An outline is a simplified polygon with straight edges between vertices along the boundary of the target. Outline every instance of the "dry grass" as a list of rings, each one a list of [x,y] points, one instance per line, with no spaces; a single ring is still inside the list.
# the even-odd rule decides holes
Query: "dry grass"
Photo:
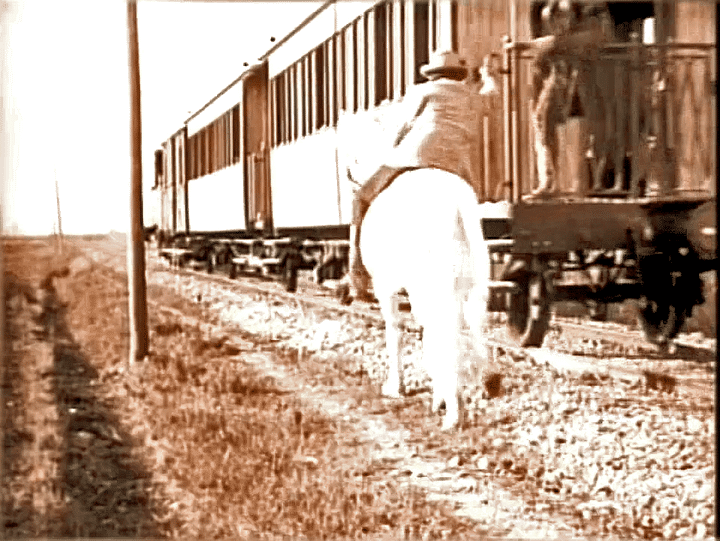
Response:
[[[30,348],[18,349],[10,364],[4,439],[8,480],[2,490],[7,536],[143,536],[211,538],[249,536],[303,536],[311,539],[441,537],[472,534],[472,523],[455,517],[451,510],[393,479],[369,458],[369,444],[359,443],[351,428],[302,406],[299,401],[244,361],[245,351],[186,322],[151,311],[152,354],[128,373],[123,371],[127,346],[127,293],[124,279],[108,269],[92,267],[61,281],[56,294],[69,305],[56,304],[54,336],[29,334],[32,323],[16,316],[12,343],[40,347],[46,356],[29,354]],[[11,245],[8,266],[22,284],[35,284],[59,262],[40,245]],[[201,310],[165,292],[161,301],[189,314],[201,315]],[[19,304],[12,316],[32,308]]]

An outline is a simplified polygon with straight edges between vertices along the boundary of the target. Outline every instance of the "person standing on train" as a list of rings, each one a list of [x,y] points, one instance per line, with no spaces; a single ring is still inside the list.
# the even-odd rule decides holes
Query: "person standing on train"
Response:
[[[386,151],[376,158],[378,164],[370,178],[364,182],[356,193],[353,204],[353,216],[350,231],[350,263],[349,276],[351,297],[362,300],[369,300],[370,278],[362,262],[359,250],[360,226],[367,210],[374,199],[397,175],[406,170],[420,168],[436,168],[456,174],[474,186],[476,182],[472,160],[472,148],[479,148],[476,140],[479,136],[476,101],[479,95],[468,82],[468,69],[464,61],[454,51],[435,52],[428,63],[420,68],[420,72],[428,81],[409,88],[407,94],[394,111],[383,114],[382,124],[386,137]],[[348,177],[359,183],[364,179],[354,178],[353,171],[348,166]]]
[[[568,103],[578,103],[578,72],[568,64],[568,57],[586,54],[589,50],[597,48],[610,39],[611,27],[606,2],[577,3],[566,0],[550,0],[541,12],[542,36],[534,41],[538,51],[534,66],[532,119],[535,137],[535,146],[538,175],[538,184],[530,196],[540,198],[549,196],[555,191],[558,159],[560,150],[555,129],[565,121]]]

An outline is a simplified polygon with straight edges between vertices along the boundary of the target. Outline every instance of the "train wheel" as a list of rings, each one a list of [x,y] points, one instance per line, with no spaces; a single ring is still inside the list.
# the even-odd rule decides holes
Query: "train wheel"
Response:
[[[531,274],[520,277],[517,282],[519,290],[509,293],[507,325],[509,337],[523,347],[540,347],[549,326],[550,316],[549,303],[547,297],[547,289],[542,274]]]
[[[216,268],[218,264],[218,257],[216,251],[212,251],[208,254],[207,261],[207,265],[206,269],[208,274],[212,274]]]
[[[286,291],[293,293],[297,290],[298,273],[298,269],[296,264],[289,257],[285,262],[283,266],[282,277],[285,285]]]
[[[686,311],[682,308],[672,304],[668,301],[652,301],[644,299],[645,307],[640,310],[639,317],[639,323],[644,336],[647,341],[658,346],[665,346],[670,341],[677,336],[686,318]]]
[[[686,246],[681,246],[677,250],[666,248],[665,253],[648,259],[648,263],[641,267],[642,276],[646,277],[645,284],[645,294],[641,299],[638,321],[645,338],[649,343],[664,347],[677,336],[694,306],[703,302],[703,288],[697,254]]]

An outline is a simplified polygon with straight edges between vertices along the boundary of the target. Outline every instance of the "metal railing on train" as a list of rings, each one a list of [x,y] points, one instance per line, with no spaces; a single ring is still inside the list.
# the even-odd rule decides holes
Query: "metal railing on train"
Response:
[[[559,196],[568,198],[601,197],[627,198],[672,196],[689,198],[715,196],[715,141],[714,46],[710,44],[686,43],[647,44],[637,43],[618,43],[607,45],[584,57],[557,57],[567,63],[568,85],[574,85],[577,96],[576,111],[561,111],[563,121],[557,129],[559,154],[556,164],[556,188]],[[484,191],[493,199],[498,200],[497,194],[516,202],[531,191],[537,177],[532,119],[533,96],[532,81],[536,51],[531,42],[505,41],[503,53],[502,115],[493,114],[493,108],[487,108],[483,121],[485,139],[503,140],[503,160],[489,160],[483,155]],[[493,193],[488,193],[493,178],[504,181]],[[492,153],[485,142],[484,154]]]

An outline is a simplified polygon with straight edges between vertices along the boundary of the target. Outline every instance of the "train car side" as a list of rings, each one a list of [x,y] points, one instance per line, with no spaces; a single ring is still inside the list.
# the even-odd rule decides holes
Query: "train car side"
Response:
[[[161,190],[161,229],[180,237],[183,250],[195,242],[195,257],[212,269],[217,263],[230,262],[232,272],[246,268],[282,275],[293,284],[299,268],[332,269],[332,277],[345,272],[353,187],[344,170],[362,151],[371,156],[386,146],[379,121],[393,110],[411,85],[424,81],[418,70],[434,50],[457,50],[475,72],[483,63],[500,84],[500,93],[477,100],[478,146],[473,150],[474,188],[479,202],[505,202],[506,215],[488,217],[481,226],[492,243],[493,277],[493,309],[508,312],[511,333],[525,346],[542,342],[552,303],[566,298],[595,306],[630,298],[639,299],[648,337],[661,343],[675,335],[692,306],[701,300],[698,273],[716,266],[715,203],[715,33],[706,21],[716,18],[716,5],[696,0],[676,2],[608,2],[613,37],[603,47],[564,57],[578,83],[577,97],[570,101],[565,121],[558,126],[557,191],[546,200],[527,200],[537,178],[532,117],[532,81],[542,1],[534,0],[493,0],[470,2],[447,0],[388,0],[377,2],[327,2],[196,114],[163,145],[156,182]]]

